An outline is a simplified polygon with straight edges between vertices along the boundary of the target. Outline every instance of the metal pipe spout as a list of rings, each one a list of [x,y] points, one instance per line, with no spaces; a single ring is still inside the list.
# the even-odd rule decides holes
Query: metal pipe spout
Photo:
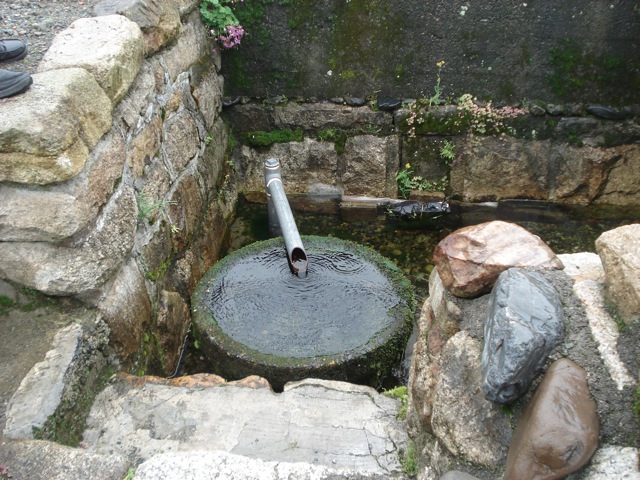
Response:
[[[285,242],[287,256],[292,272],[301,277],[306,276],[308,267],[308,259],[291,210],[282,182],[280,165],[277,159],[271,158],[265,162],[265,184],[267,199],[270,231],[272,235],[282,235]]]

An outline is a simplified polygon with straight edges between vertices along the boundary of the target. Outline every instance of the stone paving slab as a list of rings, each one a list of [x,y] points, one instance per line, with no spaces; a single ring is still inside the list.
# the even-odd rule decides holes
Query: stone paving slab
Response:
[[[265,382],[254,382],[251,389],[241,384],[213,383],[209,385],[200,381],[193,386],[176,386],[119,374],[114,377],[108,387],[97,397],[88,419],[84,437],[85,446],[96,453],[125,455],[135,464],[162,453],[199,450],[227,452],[269,462],[300,462],[342,470],[385,475],[402,472],[400,458],[408,440],[403,420],[397,418],[399,400],[379,394],[372,388],[340,382],[311,379],[285,385],[284,393],[274,393]]]
[[[357,480],[386,480],[404,478],[396,475],[333,469],[323,466],[300,463],[270,462],[222,452],[200,451],[169,453],[157,455],[142,464],[136,469],[134,480],[152,480],[165,479],[180,480],[203,479],[245,480]]]

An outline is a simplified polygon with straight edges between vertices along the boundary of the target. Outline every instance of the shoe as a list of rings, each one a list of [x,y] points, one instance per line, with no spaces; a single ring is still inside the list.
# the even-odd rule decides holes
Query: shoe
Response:
[[[25,43],[21,40],[17,39],[2,39],[0,42],[0,61],[13,60],[17,60],[21,59],[25,57],[27,53],[27,47]]]
[[[32,84],[33,80],[30,74],[25,72],[16,72],[5,70],[0,70],[0,98],[4,98],[24,92]]]

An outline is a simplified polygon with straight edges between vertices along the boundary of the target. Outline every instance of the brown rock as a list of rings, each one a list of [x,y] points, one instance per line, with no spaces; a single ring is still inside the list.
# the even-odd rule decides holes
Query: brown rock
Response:
[[[640,224],[631,224],[603,233],[596,241],[596,249],[602,261],[605,273],[605,281],[607,288],[607,294],[616,306],[619,314],[624,321],[629,324],[640,315]]]
[[[144,279],[134,260],[129,259],[119,272],[106,296],[100,303],[98,307],[110,329],[110,342],[122,357],[126,358],[137,352],[141,345],[143,333],[146,327],[151,322],[152,308],[146,290]]]
[[[395,178],[399,161],[399,140],[397,136],[380,137],[372,135],[360,135],[348,139],[345,146],[344,156],[346,164],[346,169],[343,176],[344,194],[349,195],[378,197],[383,196],[396,197],[397,185]]]
[[[163,363],[164,373],[168,375],[173,373],[178,362],[182,345],[190,323],[189,307],[182,298],[179,293],[170,291],[162,290],[160,296],[157,316],[158,336],[164,359]]]
[[[570,360],[563,358],[552,364],[519,421],[508,455],[504,480],[557,479],[563,478],[585,465],[596,449],[599,432],[599,424],[595,401],[591,398],[584,369]]]
[[[489,292],[500,273],[512,267],[530,267],[544,269],[562,269],[563,265],[550,248],[538,237],[517,225],[501,221],[493,221],[459,229],[448,236],[437,245],[434,254],[434,260],[443,284],[456,296],[470,298]]]

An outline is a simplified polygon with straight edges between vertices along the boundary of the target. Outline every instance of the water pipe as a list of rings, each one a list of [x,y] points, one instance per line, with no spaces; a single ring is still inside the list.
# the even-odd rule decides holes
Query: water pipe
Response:
[[[308,264],[307,256],[292,213],[282,182],[280,165],[277,159],[271,158],[265,162],[265,182],[267,198],[269,225],[272,235],[282,235],[285,241],[286,251],[291,271],[299,276],[306,276]]]

